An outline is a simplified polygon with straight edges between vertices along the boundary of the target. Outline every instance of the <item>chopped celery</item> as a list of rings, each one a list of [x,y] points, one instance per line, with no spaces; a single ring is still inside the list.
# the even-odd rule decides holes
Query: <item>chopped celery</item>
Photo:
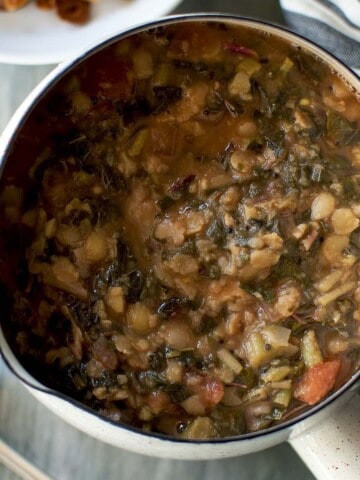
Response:
[[[251,100],[252,98],[250,76],[243,70],[239,70],[230,81],[228,85],[228,90],[231,96],[236,97],[242,100]]]
[[[274,403],[287,407],[289,404],[291,400],[292,396],[292,390],[290,389],[284,389],[277,391],[273,398]]]
[[[301,343],[300,347],[302,356],[304,362],[307,367],[311,367],[318,364],[322,362],[323,360],[322,354],[318,343],[316,337],[314,330],[308,330],[301,339]]]
[[[341,270],[334,270],[321,279],[320,281],[315,284],[315,288],[321,292],[321,293],[325,293],[329,291],[335,284],[339,282],[343,275],[343,271]]]
[[[278,381],[271,382],[268,384],[269,388],[274,389],[272,390],[287,389],[291,388],[292,384],[292,380],[290,379],[286,380]]]
[[[189,425],[186,429],[181,436],[188,439],[202,439],[211,438],[215,437],[216,433],[212,422],[209,417],[202,417],[198,416]]]
[[[74,172],[72,176],[75,182],[80,185],[88,185],[92,183],[93,181],[93,177],[89,174],[83,171],[77,171],[79,172]]]
[[[261,69],[261,65],[258,61],[253,58],[247,58],[237,65],[236,70],[237,71],[243,70],[244,71],[250,76],[257,72]]]
[[[291,372],[291,368],[289,366],[283,365],[285,366],[274,367],[270,367],[266,372],[261,375],[261,379],[265,382],[269,382],[280,381],[287,377],[290,372]]]
[[[287,328],[272,324],[264,327],[261,332],[255,332],[250,335],[245,343],[246,347],[247,359],[251,367],[256,368],[269,362],[274,358],[282,356],[289,357],[293,355],[298,351],[297,347],[288,342],[291,331]]]
[[[128,154],[131,156],[135,156],[139,155],[142,151],[148,136],[148,129],[140,129],[135,135],[135,136],[129,149],[128,150]]]
[[[262,335],[268,343],[275,347],[280,346],[287,346],[291,332],[291,330],[282,326],[274,324],[271,324],[264,327],[261,332]]]
[[[322,295],[317,298],[317,302],[320,306],[325,307],[329,304],[336,300],[338,298],[346,293],[347,293],[355,288],[356,284],[354,281],[349,281],[332,290]]]
[[[240,374],[243,368],[242,364],[225,348],[221,348],[217,353],[218,358],[220,359],[222,363],[232,370],[236,375]]]
[[[156,85],[166,85],[168,82],[170,76],[171,70],[171,65],[167,63],[163,63],[161,64],[160,64],[156,71],[155,71],[153,79],[153,84]]]
[[[288,57],[286,57],[282,64],[280,68],[281,72],[286,73],[288,73],[292,68],[294,64],[294,62]]]
[[[246,347],[247,359],[251,367],[256,368],[270,361],[273,357],[272,352],[265,348],[265,343],[264,339],[260,333],[255,332],[250,335],[246,342]]]
[[[48,221],[47,222],[45,226],[45,236],[46,238],[50,238],[54,236],[56,232],[57,226],[57,219],[55,218],[53,218]]]

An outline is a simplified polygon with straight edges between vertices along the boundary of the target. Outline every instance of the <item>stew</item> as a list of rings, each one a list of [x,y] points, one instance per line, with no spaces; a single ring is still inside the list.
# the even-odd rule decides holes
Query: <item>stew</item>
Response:
[[[326,65],[298,47],[274,37],[224,23],[186,22],[154,29],[125,38],[92,57],[68,74],[31,113],[18,137],[3,174],[1,188],[1,281],[2,321],[8,340],[25,366],[42,382],[79,400],[111,420],[181,438],[207,438],[233,436],[261,430],[288,419],[319,402],[353,375],[359,367],[360,335],[360,102],[351,88]]]

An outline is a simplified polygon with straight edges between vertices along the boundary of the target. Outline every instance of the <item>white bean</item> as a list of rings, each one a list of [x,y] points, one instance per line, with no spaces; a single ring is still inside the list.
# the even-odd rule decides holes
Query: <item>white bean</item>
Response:
[[[314,220],[320,220],[325,218],[332,214],[335,208],[335,199],[331,193],[323,192],[316,196],[312,203],[311,210],[311,218]]]
[[[331,218],[331,222],[335,232],[336,233],[344,235],[349,234],[359,226],[359,219],[354,215],[353,211],[349,208],[340,208],[335,210]]]

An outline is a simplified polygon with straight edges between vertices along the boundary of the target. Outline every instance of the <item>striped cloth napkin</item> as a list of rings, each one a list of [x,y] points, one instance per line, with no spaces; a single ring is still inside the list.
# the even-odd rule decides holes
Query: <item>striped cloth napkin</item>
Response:
[[[299,33],[313,41],[340,59],[360,75],[360,0],[280,0],[286,22],[291,29]]]

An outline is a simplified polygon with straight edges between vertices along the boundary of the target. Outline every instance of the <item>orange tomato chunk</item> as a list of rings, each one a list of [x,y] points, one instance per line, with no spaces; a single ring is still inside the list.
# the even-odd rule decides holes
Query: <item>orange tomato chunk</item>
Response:
[[[224,388],[222,382],[216,379],[210,379],[204,384],[203,393],[203,397],[206,401],[208,403],[211,405],[215,405],[219,403],[222,399],[224,394]]]
[[[308,369],[298,383],[293,394],[295,398],[310,405],[312,405],[320,401],[333,388],[341,363],[339,359],[333,359],[335,360],[326,361],[316,365]]]

